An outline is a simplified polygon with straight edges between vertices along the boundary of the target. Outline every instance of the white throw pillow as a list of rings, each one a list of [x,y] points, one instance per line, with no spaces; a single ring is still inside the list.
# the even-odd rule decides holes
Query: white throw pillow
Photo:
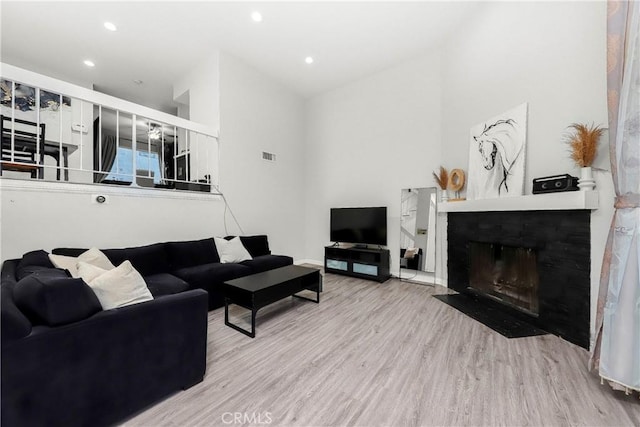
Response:
[[[79,278],[83,279],[87,284],[99,276],[110,270],[107,270],[81,261],[77,263],[77,273]]]
[[[68,270],[72,276],[75,278],[79,277],[77,271],[77,257],[72,257],[60,255],[50,254],[48,256],[53,265],[57,268]]]
[[[111,262],[104,253],[98,249],[94,247],[83,253],[78,257],[78,262],[84,262],[106,270],[110,270],[116,267]]]
[[[215,243],[221,263],[235,263],[252,259],[252,257],[243,245],[239,237],[235,237],[228,241],[222,238],[214,237]]]
[[[103,272],[88,282],[88,285],[92,288],[104,310],[130,305],[154,299],[148,288],[142,276],[133,267],[130,261],[124,261],[121,265],[113,269]],[[98,273],[97,270],[86,267],[87,264],[83,263],[80,267],[83,272],[89,276]]]
[[[78,262],[84,262],[99,267],[105,270],[110,270],[116,267],[109,261],[109,260],[103,252],[94,247],[84,252],[79,257],[72,257],[60,255],[49,254],[49,258],[55,267],[68,270],[74,278],[82,277],[78,275]]]

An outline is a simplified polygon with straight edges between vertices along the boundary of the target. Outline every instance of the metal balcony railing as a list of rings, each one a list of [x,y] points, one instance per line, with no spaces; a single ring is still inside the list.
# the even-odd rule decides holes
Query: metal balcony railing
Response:
[[[32,82],[2,77],[0,81],[1,89],[0,107],[2,117],[2,158],[0,162],[2,176],[23,179],[41,179],[54,181],[193,191],[217,193],[219,162],[218,139],[205,126],[99,93],[67,84],[61,85],[76,93],[62,93],[59,88],[39,86]],[[38,173],[25,174],[35,164]],[[30,128],[43,130],[34,134],[26,131]]]

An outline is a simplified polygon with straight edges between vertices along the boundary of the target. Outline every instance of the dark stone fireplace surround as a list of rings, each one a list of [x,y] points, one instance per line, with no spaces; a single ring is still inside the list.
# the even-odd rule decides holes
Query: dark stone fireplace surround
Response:
[[[537,211],[448,212],[448,286],[454,290],[463,293],[469,292],[470,242],[491,243],[536,249],[539,278],[539,317],[528,315],[505,305],[504,310],[516,316],[526,319],[538,327],[555,334],[573,343],[588,349],[589,345],[590,311],[590,244],[590,210],[547,210]]]

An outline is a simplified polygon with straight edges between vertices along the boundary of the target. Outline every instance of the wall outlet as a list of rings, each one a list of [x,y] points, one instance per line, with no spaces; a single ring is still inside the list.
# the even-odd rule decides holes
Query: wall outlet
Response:
[[[102,195],[94,194],[96,195],[91,195],[91,203],[94,204],[108,204],[109,202],[109,197],[106,195]]]

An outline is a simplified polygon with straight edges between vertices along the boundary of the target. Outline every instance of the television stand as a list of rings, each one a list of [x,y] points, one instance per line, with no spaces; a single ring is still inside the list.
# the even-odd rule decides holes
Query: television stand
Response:
[[[382,283],[390,278],[390,253],[388,249],[372,249],[353,246],[349,247],[331,246],[325,247],[325,257],[324,264],[325,272],[350,276],[370,280],[375,280]]]

